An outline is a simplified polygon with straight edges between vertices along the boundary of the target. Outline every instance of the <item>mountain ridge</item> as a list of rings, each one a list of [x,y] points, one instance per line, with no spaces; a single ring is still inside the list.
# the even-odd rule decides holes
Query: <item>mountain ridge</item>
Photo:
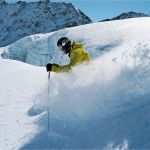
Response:
[[[91,23],[92,21],[89,17],[84,14],[80,9],[76,9],[73,5],[72,3],[58,2],[45,2],[47,1],[32,2],[26,3],[28,2],[19,1],[15,3],[10,3],[10,4],[5,1],[1,1],[0,4],[0,35],[0,47],[5,46],[14,42],[21,38],[25,37],[26,36],[38,33],[46,33],[58,30],[67,27],[77,26],[79,25]]]
[[[120,14],[115,17],[101,20],[100,22],[109,21],[115,20],[119,20],[131,18],[144,17],[150,17],[150,15],[140,12],[130,11],[128,12],[124,12]]]

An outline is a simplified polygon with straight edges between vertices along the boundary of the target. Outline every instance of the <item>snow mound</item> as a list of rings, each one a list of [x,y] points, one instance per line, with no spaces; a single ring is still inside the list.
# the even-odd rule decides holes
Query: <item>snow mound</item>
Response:
[[[15,112],[8,112],[8,119],[2,110],[0,114],[3,123],[8,125],[1,125],[3,129],[11,128],[8,124],[13,122],[10,118],[16,118],[16,114],[20,114],[21,118],[17,116],[23,129],[28,129],[19,133],[13,140],[10,135],[14,135],[14,132],[9,130],[9,134],[0,134],[0,144],[6,149],[10,149],[18,147],[22,149],[71,149],[75,148],[86,149],[149,149],[150,145],[149,141],[150,123],[149,115],[150,111],[150,58],[150,37],[149,32],[150,18],[141,18],[139,19],[132,19],[121,21],[116,21],[104,23],[99,23],[63,30],[49,34],[43,35],[39,35],[38,42],[36,40],[36,36],[32,36],[33,43],[37,43],[41,41],[44,50],[46,44],[49,38],[50,47],[55,47],[55,41],[59,36],[66,35],[75,40],[77,39],[85,44],[86,48],[94,58],[88,65],[83,64],[76,67],[69,73],[63,73],[59,74],[51,73],[51,77],[48,85],[47,75],[43,67],[38,67],[29,65],[19,62],[9,61],[1,59],[0,64],[3,72],[0,76],[1,86],[2,90],[0,94],[2,101],[2,105],[3,110],[15,110]],[[50,112],[49,120],[50,126],[49,135],[47,130],[48,122],[48,117],[47,112],[48,108]],[[66,63],[59,58],[54,57],[54,61]],[[23,39],[24,43],[28,39],[30,42],[31,37]],[[18,126],[14,123],[12,127],[15,130]],[[31,119],[29,127],[26,122]],[[7,46],[5,53],[10,51]],[[13,105],[8,105],[11,99]],[[9,79],[9,72],[11,72],[11,79]],[[18,88],[19,92],[15,90],[14,86]],[[31,46],[34,52],[35,49]],[[9,83],[9,86],[4,83]],[[49,85],[49,95],[48,92],[48,87]],[[19,142],[14,143],[14,140]],[[6,68],[12,68],[7,70]],[[7,94],[2,94],[7,92]]]
[[[123,45],[125,51],[132,48],[135,49],[142,43],[144,43],[144,39],[148,39],[150,37],[147,33],[150,29],[149,27],[150,23],[150,18],[133,19],[130,19],[122,21],[118,21],[103,23],[97,23],[71,28],[66,29],[51,33],[45,34],[39,34],[31,36],[24,38],[13,44],[3,48],[4,52],[2,53],[2,57],[12,59],[19,60],[31,64],[35,65],[44,66],[49,62],[61,63],[60,64],[68,61],[67,57],[63,57],[63,56],[59,51],[56,45],[58,39],[63,36],[66,36],[73,40],[83,43],[85,47],[92,57],[96,57],[108,51],[119,50]],[[142,33],[145,37],[140,36]]]

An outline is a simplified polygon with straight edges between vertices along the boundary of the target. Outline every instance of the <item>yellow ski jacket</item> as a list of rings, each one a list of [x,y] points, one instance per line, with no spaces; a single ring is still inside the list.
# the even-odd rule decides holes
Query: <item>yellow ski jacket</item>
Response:
[[[52,67],[51,71],[59,73],[57,72],[67,72],[71,70],[73,66],[77,65],[90,60],[90,56],[89,55],[85,50],[83,47],[83,45],[79,43],[75,43],[75,41],[72,45],[72,47],[69,54],[70,59],[70,63],[66,65],[61,65],[53,64]]]

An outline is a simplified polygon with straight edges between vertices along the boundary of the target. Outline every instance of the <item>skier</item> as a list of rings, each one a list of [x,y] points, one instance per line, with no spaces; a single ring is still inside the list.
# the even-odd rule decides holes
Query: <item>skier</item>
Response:
[[[67,53],[70,59],[70,63],[66,65],[50,64],[49,62],[46,67],[47,71],[48,72],[52,72],[50,71],[58,73],[59,72],[67,72],[71,70],[73,66],[86,62],[90,60],[90,56],[89,55],[84,49],[82,44],[74,42],[73,40],[73,42],[69,39],[67,37],[63,37],[58,40],[57,45],[66,55]]]

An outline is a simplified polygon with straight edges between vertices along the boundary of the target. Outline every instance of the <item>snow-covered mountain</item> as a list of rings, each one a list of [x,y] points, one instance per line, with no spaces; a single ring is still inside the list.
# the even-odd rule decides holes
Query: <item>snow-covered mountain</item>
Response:
[[[150,15],[148,15],[144,13],[137,12],[131,11],[122,13],[119,15],[115,17],[108,19],[100,20],[102,21],[106,21],[119,20],[131,18],[145,17],[150,17]]]
[[[22,61],[31,64],[39,66],[44,66],[49,62],[53,62],[63,64],[64,62],[67,63],[68,59],[68,57],[61,54],[56,44],[58,39],[63,36],[66,36],[73,40],[80,42],[85,45],[85,48],[90,52],[93,57],[95,57],[108,51],[113,48],[113,49],[117,49],[128,40],[127,42],[131,42],[134,41],[139,42],[135,39],[139,39],[139,41],[143,41],[143,37],[139,36],[137,38],[134,34],[139,35],[143,32],[148,32],[149,28],[145,22],[149,22],[149,18],[145,17],[147,18],[141,18],[140,22],[146,25],[142,25],[144,26],[145,30],[141,29],[141,25],[137,26],[136,23],[138,24],[140,20],[136,19],[132,19],[120,21],[115,22],[99,23],[90,24],[73,28],[70,28],[55,32],[53,32],[45,34],[39,34],[26,37],[8,46],[2,48],[1,55],[3,58],[7,58]],[[123,27],[125,28],[127,25],[128,29],[127,33],[124,33]],[[131,32],[131,36],[129,39],[125,39],[129,32]],[[114,33],[118,33],[119,34],[114,34]]]
[[[48,85],[47,72],[44,67],[40,67],[31,65],[17,61],[4,59],[0,58],[0,68],[1,70],[0,77],[0,145],[1,149],[67,149],[117,149],[121,150],[134,149],[150,149],[149,135],[150,129],[150,121],[149,117],[150,109],[150,30],[150,18],[140,18],[123,20],[106,22],[100,22],[62,30],[47,34],[40,34],[27,37],[8,47],[2,48],[0,51],[6,53],[12,56],[12,52],[16,53],[17,57],[22,60],[21,56],[22,52],[27,54],[28,63],[36,64],[40,64],[38,58],[40,58],[42,63],[45,61],[46,56],[40,57],[40,53],[47,54],[47,52],[53,53],[50,49],[57,52],[56,44],[56,40],[63,35],[68,36],[73,39],[84,43],[87,50],[92,56],[92,61],[87,65],[81,65],[76,67],[69,73],[63,73],[59,74],[51,73],[51,78]],[[50,113],[49,121],[50,125],[49,135],[47,128],[48,124],[47,109],[49,109]],[[53,61],[58,62],[63,59],[55,57],[56,53],[54,53]],[[48,86],[49,84],[49,96],[48,93]],[[40,51],[37,57],[37,51]]]
[[[15,3],[8,3],[4,1],[1,1],[0,4],[0,46],[5,46],[23,37],[37,33],[44,33],[57,30],[62,28],[80,25],[83,24],[91,23],[91,19],[87,16],[80,10],[74,7],[71,3],[57,2],[48,2],[44,1],[34,2],[30,2],[30,3],[22,1],[19,1]]]

